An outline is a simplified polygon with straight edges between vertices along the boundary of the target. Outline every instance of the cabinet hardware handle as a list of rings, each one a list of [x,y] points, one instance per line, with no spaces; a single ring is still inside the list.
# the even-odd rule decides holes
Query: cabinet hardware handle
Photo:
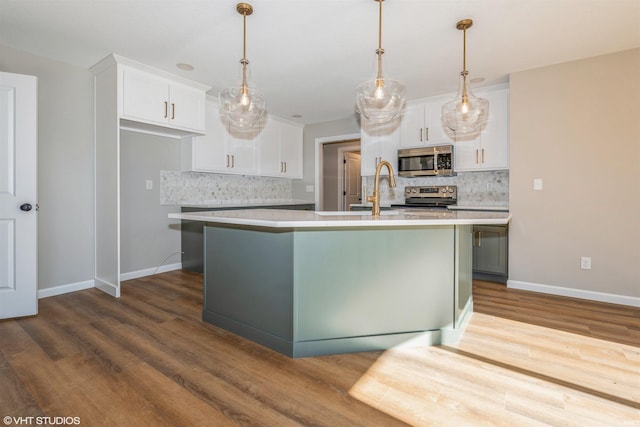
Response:
[[[231,167],[234,168],[235,166],[235,155],[231,155]]]
[[[420,140],[422,143],[423,139],[423,128],[420,128]]]
[[[169,117],[168,116],[168,101],[164,101],[165,110],[164,117],[165,118]]]
[[[230,164],[230,157],[227,153],[226,158],[226,167],[228,168]]]
[[[476,163],[479,163],[479,151],[480,150],[476,149]]]
[[[175,104],[173,103],[171,103],[171,107],[172,111],[171,118],[172,120],[175,119]]]
[[[484,165],[485,161],[485,151],[483,147],[482,149],[482,162]]]
[[[284,165],[284,171],[286,174],[287,170],[287,163],[285,160]]]
[[[429,128],[427,128],[429,127],[425,128],[425,141],[427,141],[428,143],[429,139]]]
[[[280,162],[280,171],[282,174],[283,170],[283,162]]]
[[[481,240],[482,232],[480,231],[478,231],[478,245],[476,246],[481,247]]]

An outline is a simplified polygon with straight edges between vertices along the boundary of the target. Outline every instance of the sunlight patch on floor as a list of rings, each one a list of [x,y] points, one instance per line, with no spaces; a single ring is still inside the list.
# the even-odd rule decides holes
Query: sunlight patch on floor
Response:
[[[459,344],[446,346],[399,348],[386,351],[350,389],[350,394],[361,401],[411,425],[537,425],[541,422],[552,425],[640,425],[640,348],[610,342],[481,314],[475,312]]]

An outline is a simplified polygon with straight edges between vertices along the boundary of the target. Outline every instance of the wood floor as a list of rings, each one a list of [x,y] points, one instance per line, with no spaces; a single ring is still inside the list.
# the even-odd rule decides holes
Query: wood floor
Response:
[[[82,426],[218,426],[233,425],[386,426],[403,425],[474,426],[640,426],[640,309],[505,289],[503,285],[479,282],[474,285],[475,312],[459,344],[448,346],[399,348],[387,351],[297,359],[288,358],[202,322],[202,276],[176,271],[124,282],[120,300],[92,289],[40,300],[37,317],[0,321],[0,417],[29,417],[78,417]]]

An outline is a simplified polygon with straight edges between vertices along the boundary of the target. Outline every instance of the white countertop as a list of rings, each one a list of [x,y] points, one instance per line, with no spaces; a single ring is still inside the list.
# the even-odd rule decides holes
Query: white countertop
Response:
[[[452,225],[507,225],[511,218],[511,214],[506,212],[469,211],[429,210],[396,210],[382,211],[382,215],[378,218],[373,218],[369,212],[363,211],[331,212],[318,212],[295,210],[273,209],[246,209],[248,210],[209,211],[169,214],[169,218],[213,223],[243,225],[276,228],[303,228],[382,227]]]
[[[278,206],[314,204],[314,201],[295,199],[290,199],[286,200],[280,199],[276,199],[272,200],[255,201],[247,200],[232,200],[217,202],[203,203],[199,204],[195,203],[186,203],[180,204],[181,207],[188,208],[202,208],[213,209],[236,208],[250,207],[267,206]]]

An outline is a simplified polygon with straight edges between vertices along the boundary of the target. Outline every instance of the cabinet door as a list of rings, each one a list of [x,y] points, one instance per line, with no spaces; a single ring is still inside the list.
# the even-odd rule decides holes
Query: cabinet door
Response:
[[[394,171],[397,166],[397,153],[400,136],[400,116],[391,122],[380,124],[371,122],[363,118],[361,124],[361,176],[368,176],[374,175],[378,163],[382,160],[387,160],[393,165]]]
[[[122,117],[128,119],[145,122],[166,125],[170,114],[169,95],[169,82],[165,79],[155,76],[155,75],[124,67],[122,85],[123,83]]]
[[[444,129],[442,122],[442,105],[448,101],[448,98],[444,97],[434,97],[424,104],[425,128],[425,145],[450,144],[453,142],[450,136],[448,136]]]
[[[484,129],[476,135],[457,137],[455,145],[455,157],[456,171],[467,171],[490,170],[509,169],[509,149],[508,100],[508,89],[501,89],[482,92],[478,91],[476,95],[489,100],[489,119]]]
[[[401,148],[406,148],[423,146],[426,145],[424,123],[424,105],[420,103],[421,104],[407,105],[404,110],[401,119],[401,126],[399,146]]]
[[[476,271],[503,275],[507,273],[507,227],[503,226],[474,226],[474,234],[473,269]]]
[[[257,152],[258,136],[261,128],[257,127],[241,131],[230,127],[227,129],[228,147],[230,158],[230,163],[227,173],[253,175],[258,172],[257,165]]]
[[[496,91],[489,91],[481,95],[490,102],[490,114],[489,119],[485,128],[481,135],[480,157],[482,161],[482,168],[485,170],[508,169],[509,165],[509,134],[508,111],[508,89]]]
[[[479,135],[457,137],[454,145],[455,155],[454,162],[456,171],[469,171],[482,170],[482,167],[480,153],[480,135]]]
[[[175,84],[171,84],[169,98],[170,102],[169,111],[169,123],[174,126],[191,130],[201,131],[205,131],[206,101],[206,95],[203,91],[183,85]]]
[[[259,140],[259,170],[261,176],[267,176],[278,177],[283,169],[280,158],[280,149],[281,129],[278,122],[271,119],[268,119],[261,133]]]
[[[288,178],[299,179],[303,179],[303,129],[296,126],[285,124],[281,124],[280,147],[280,154],[281,160],[284,164],[284,175]]]
[[[219,111],[217,105],[213,102],[207,100],[206,131],[205,135],[197,136],[193,138],[192,155],[192,170],[196,171],[211,172],[227,172],[229,160],[228,156],[227,141],[227,134],[226,129],[219,115]]]

